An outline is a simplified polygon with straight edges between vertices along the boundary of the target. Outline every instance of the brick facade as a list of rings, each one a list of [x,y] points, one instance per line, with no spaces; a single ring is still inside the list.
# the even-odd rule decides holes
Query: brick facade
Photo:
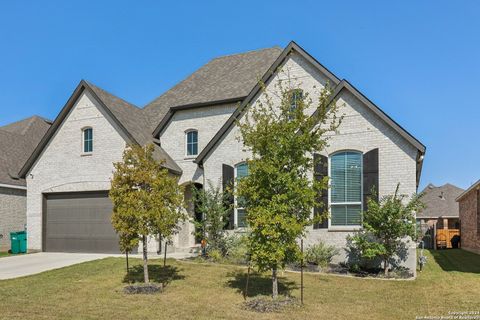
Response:
[[[479,188],[474,188],[460,197],[459,201],[461,232],[461,245],[463,249],[480,254],[480,192]]]
[[[26,178],[28,195],[27,200],[28,249],[32,251],[42,250],[42,201],[44,193],[61,192],[72,192],[106,190],[110,190],[110,180],[113,170],[113,163],[121,160],[126,143],[124,138],[101,111],[98,101],[87,92],[79,97],[75,105],[32,168]],[[94,142],[94,151],[90,156],[82,153],[82,130],[85,126],[93,128]]]
[[[0,240],[0,252],[10,250],[10,232],[19,231],[24,230],[26,222],[26,190],[17,189],[0,187],[0,235],[4,235]]]
[[[127,141],[106,114],[103,113],[94,97],[87,93],[81,96],[26,177],[28,190],[27,209],[27,217],[29,249],[40,250],[42,235],[42,194],[52,192],[108,190],[113,169],[113,163],[120,160]],[[345,116],[337,134],[331,136],[328,147],[322,152],[325,157],[342,150],[354,150],[365,153],[378,148],[379,154],[379,196],[393,193],[400,182],[400,192],[409,195],[416,193],[416,174],[418,149],[370,109],[356,96],[345,89],[338,98],[339,114]],[[203,165],[199,166],[189,157],[185,157],[185,131],[189,129],[197,129],[199,134],[199,153],[203,149],[236,109],[237,104],[225,104],[176,112],[161,134],[160,139],[162,147],[176,162],[184,170],[179,183],[186,185],[193,182],[201,183],[205,188],[210,181],[214,186],[222,182],[222,164],[234,166],[250,156],[239,139],[239,130],[235,125],[228,130],[203,161]],[[274,74],[266,88],[273,100],[278,99],[276,86],[279,80],[293,80],[292,85],[303,90],[315,102],[321,89],[327,85],[328,77],[301,54],[294,52],[286,58],[282,71]],[[345,228],[341,230],[311,229],[306,240],[307,245],[321,240],[345,250],[346,235],[353,233],[352,229]],[[174,240],[174,249],[186,249],[194,245],[193,229],[190,223],[186,222]],[[94,128],[94,153],[88,156],[81,155],[81,129],[87,126]],[[408,241],[408,253],[404,265],[415,273],[416,258],[415,243]],[[155,241],[149,241],[149,251],[156,251],[159,244]],[[253,99],[252,104],[266,99],[262,93]],[[345,251],[336,258],[338,262],[345,259]],[[186,198],[191,197],[187,190]],[[308,110],[309,114],[315,110]]]
[[[416,163],[417,149],[404,138],[370,110],[350,92],[343,92],[337,102],[340,107],[338,114],[345,116],[337,134],[330,136],[329,145],[322,154],[328,156],[338,151],[345,150],[353,150],[365,153],[375,148],[379,149],[379,197],[394,193],[396,186],[400,182],[400,193],[410,195],[416,193]],[[274,76],[265,89],[275,98],[274,90],[279,80],[287,80],[287,75],[295,86],[299,87],[315,101],[319,90],[325,86],[327,81],[324,75],[310,64],[298,54],[292,54],[286,61],[280,73]],[[222,164],[233,166],[247,159],[251,155],[244,151],[243,143],[238,140],[240,133],[237,126],[233,126],[225,135],[221,141],[206,158],[203,163],[205,180],[216,184],[221,181],[222,171]],[[307,246],[320,241],[340,248],[341,252],[334,260],[338,262],[345,261],[347,253],[346,248],[346,237],[354,231],[350,228],[345,228],[341,230],[319,229],[310,228],[305,242]],[[407,241],[408,253],[403,264],[415,273],[416,267],[416,244],[412,241]],[[252,105],[266,98],[261,94],[252,101]]]

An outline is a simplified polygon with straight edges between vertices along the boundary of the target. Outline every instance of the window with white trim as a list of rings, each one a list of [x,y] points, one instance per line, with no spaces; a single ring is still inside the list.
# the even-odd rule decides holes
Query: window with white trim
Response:
[[[330,179],[331,185],[330,194],[331,212],[330,227],[355,226],[361,226],[362,220],[362,167],[363,157],[361,152],[345,151],[334,154],[330,158]]]
[[[198,155],[198,131],[196,130],[190,130],[186,132],[186,155],[187,157],[194,156]]]
[[[244,199],[241,197],[235,196],[235,219],[234,223],[237,227],[242,228],[247,227],[246,214],[246,210],[244,207]],[[247,163],[243,162],[235,166],[235,187],[237,186],[239,181],[244,177],[248,175],[248,167]]]
[[[93,129],[91,128],[85,128],[82,130],[83,142],[83,152],[86,153],[92,153],[93,151]]]

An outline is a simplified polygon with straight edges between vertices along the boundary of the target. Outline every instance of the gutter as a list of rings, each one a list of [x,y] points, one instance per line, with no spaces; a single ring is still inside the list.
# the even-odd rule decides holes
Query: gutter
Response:
[[[25,186],[16,185],[2,184],[0,182],[0,187],[3,188],[15,189],[22,190],[27,190],[27,187]]]

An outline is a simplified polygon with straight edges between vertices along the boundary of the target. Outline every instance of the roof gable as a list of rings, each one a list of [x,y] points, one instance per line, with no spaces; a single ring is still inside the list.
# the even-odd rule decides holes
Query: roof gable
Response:
[[[243,113],[248,105],[261,90],[260,83],[267,83],[293,50],[299,54],[330,79],[335,86],[331,99],[332,102],[339,94],[343,90],[348,90],[403,137],[414,146],[423,154],[426,150],[425,146],[404,129],[372,102],[346,80],[341,80],[321,64],[296,43],[292,41],[286,48],[264,75],[261,80],[252,90],[248,96],[217,133],[207,145],[195,160],[195,162],[201,165],[204,160],[227,132],[231,129],[235,122]],[[421,169],[421,164],[417,173],[417,185]]]
[[[97,100],[102,111],[108,115],[109,120],[114,122],[114,127],[119,129],[126,138],[127,143],[143,145],[154,141],[148,133],[148,127],[144,116],[141,109],[115,96],[82,79],[71,96],[54,121],[52,125],[43,137],[35,149],[19,172],[20,177],[24,178],[48,144],[50,140],[55,134],[65,120],[78,99],[86,90]],[[181,170],[165,151],[156,145],[156,155],[163,158],[156,160],[165,160],[164,166],[173,172],[179,174]]]

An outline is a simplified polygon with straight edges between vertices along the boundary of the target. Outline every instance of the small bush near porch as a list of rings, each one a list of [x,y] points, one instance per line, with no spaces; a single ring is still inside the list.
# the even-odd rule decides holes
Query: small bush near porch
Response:
[[[127,282],[143,280],[141,260],[132,259],[133,274],[129,279],[125,279],[125,259],[113,258],[90,262],[19,279],[0,281],[0,318],[7,319],[217,319],[413,319],[417,316],[447,315],[451,312],[480,310],[480,256],[461,250],[448,250],[427,252],[428,262],[423,272],[419,274],[417,280],[400,281],[366,279],[325,275],[305,274],[305,305],[301,307],[289,307],[280,313],[256,313],[244,310],[242,292],[245,286],[246,273],[243,267],[210,263],[201,264],[185,261],[168,261],[167,267],[163,267],[162,261],[152,261],[150,268],[151,281],[165,283],[165,292],[151,295],[127,295],[122,292]],[[268,274],[251,276],[248,298],[271,295],[271,280]],[[280,274],[279,288],[280,294],[289,293],[295,297],[299,296],[300,275],[296,273]]]

